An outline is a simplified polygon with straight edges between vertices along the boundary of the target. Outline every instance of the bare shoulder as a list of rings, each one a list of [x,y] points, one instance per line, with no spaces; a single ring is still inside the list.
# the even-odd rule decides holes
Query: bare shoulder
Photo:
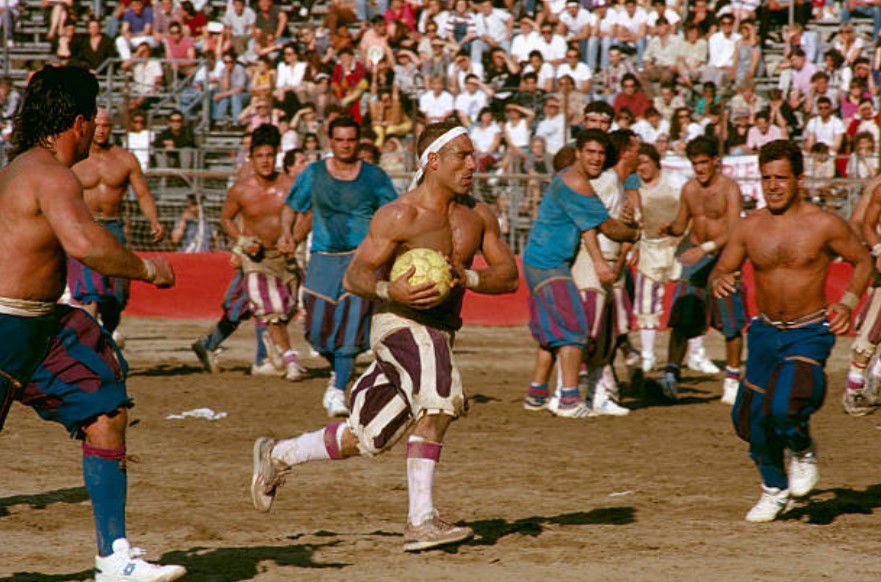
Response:
[[[115,160],[125,164],[131,170],[140,170],[140,163],[133,153],[126,149],[120,146],[114,145],[111,150],[111,154]]]
[[[843,233],[848,233],[852,232],[847,222],[837,214],[819,207],[811,203],[803,202],[805,208],[801,217],[805,223],[814,225],[818,228],[822,229],[832,235],[838,236]]]
[[[722,190],[726,192],[735,192],[740,194],[740,190],[739,186],[737,182],[731,178],[727,176],[721,175],[719,185]]]
[[[399,222],[402,224],[409,224],[418,217],[419,212],[417,206],[411,202],[409,194],[405,194],[397,199],[379,208],[374,215],[374,221],[384,223],[387,225]]]
[[[498,228],[498,220],[487,203],[479,202],[472,208],[466,208],[477,216],[483,224],[484,228],[491,227]]]
[[[282,188],[286,191],[289,191],[293,184],[295,180],[294,178],[286,174],[287,173],[280,172],[276,181],[276,186]]]
[[[12,163],[20,162],[15,174],[29,182],[35,190],[38,198],[43,194],[50,194],[54,196],[61,194],[69,195],[71,194],[80,195],[82,188],[81,183],[74,171],[58,161],[47,152],[40,151],[22,155],[22,159]]]

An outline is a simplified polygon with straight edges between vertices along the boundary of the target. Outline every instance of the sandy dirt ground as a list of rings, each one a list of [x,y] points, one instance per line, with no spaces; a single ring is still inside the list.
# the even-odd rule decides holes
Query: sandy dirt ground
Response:
[[[249,323],[229,340],[221,375],[202,374],[188,347],[209,323],[129,319],[123,325],[132,372],[128,386],[137,403],[130,416],[129,451],[141,459],[129,469],[128,535],[134,544],[148,548],[150,558],[187,566],[190,580],[218,581],[261,580],[758,580],[762,579],[877,581],[881,576],[876,543],[881,522],[881,477],[878,460],[881,415],[851,418],[842,413],[838,400],[846,370],[849,340],[839,341],[829,368],[832,390],[812,426],[819,444],[821,480],[817,491],[774,524],[748,525],[742,518],[760,494],[758,476],[729,423],[729,408],[719,402],[720,379],[688,374],[679,402],[669,406],[656,399],[650,382],[647,397],[623,399],[634,411],[626,418],[562,419],[522,410],[521,401],[532,363],[533,345],[526,328],[466,328],[457,339],[456,356],[472,401],[471,413],[451,428],[437,475],[436,504],[445,515],[475,528],[476,539],[456,548],[409,555],[400,551],[407,504],[403,445],[380,458],[309,464],[292,474],[269,515],[254,512],[248,495],[252,440],[261,435],[292,436],[327,423],[320,402],[329,371],[319,359],[306,358],[313,377],[298,384],[246,375],[254,336]],[[40,421],[30,410],[16,404],[0,437],[0,582],[86,580],[92,576],[94,546],[90,507],[81,479],[81,448],[58,426]],[[166,415],[202,406],[229,414],[223,420],[167,420]],[[717,335],[708,342],[711,355],[723,353]]]

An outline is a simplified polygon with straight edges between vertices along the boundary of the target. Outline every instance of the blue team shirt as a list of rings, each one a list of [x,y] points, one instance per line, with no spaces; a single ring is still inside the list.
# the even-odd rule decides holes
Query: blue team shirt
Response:
[[[627,178],[624,183],[624,190],[637,190],[642,186],[642,182],[637,173],[631,173]]]
[[[531,230],[523,256],[523,260],[526,265],[539,269],[550,269],[573,263],[578,250],[581,233],[595,228],[608,220],[609,216],[605,207],[596,196],[585,196],[569,188],[558,175],[554,177],[541,201],[536,219]]]
[[[363,161],[357,179],[350,181],[337,180],[327,171],[325,159],[310,164],[298,177],[287,195],[286,204],[299,214],[313,209],[313,227],[312,250],[324,252],[344,252],[356,248],[366,236],[371,218],[378,208],[396,199],[397,195],[390,179],[384,171],[378,167]]]

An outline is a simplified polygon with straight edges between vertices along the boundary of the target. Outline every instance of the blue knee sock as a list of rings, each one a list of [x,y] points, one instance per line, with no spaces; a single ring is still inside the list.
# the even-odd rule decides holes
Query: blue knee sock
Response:
[[[337,354],[334,358],[333,363],[333,368],[335,375],[335,387],[341,390],[345,390],[351,376],[355,360],[354,356],[345,356]]]
[[[225,316],[219,321],[208,335],[201,340],[206,349],[213,351],[228,337],[237,329],[239,322],[232,322]]]
[[[750,455],[756,465],[762,480],[763,484],[767,487],[777,488],[783,490],[788,489],[788,478],[784,468],[782,451],[777,454],[774,452],[764,452],[753,450]]]
[[[267,351],[264,339],[264,334],[269,332],[263,323],[257,322],[255,327],[256,337],[256,345],[255,364],[262,364],[267,356]]]
[[[112,554],[112,544],[117,539],[126,537],[125,522],[125,509],[127,486],[127,476],[122,464],[125,458],[125,448],[113,449],[101,449],[83,442],[83,475],[86,488],[91,500],[96,527],[98,552],[101,557]]]

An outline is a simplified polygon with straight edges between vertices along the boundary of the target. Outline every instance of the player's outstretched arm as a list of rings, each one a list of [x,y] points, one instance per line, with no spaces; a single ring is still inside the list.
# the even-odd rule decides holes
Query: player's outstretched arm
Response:
[[[828,315],[830,331],[836,334],[846,333],[850,327],[851,319],[851,314],[856,304],[867,288],[872,272],[873,263],[871,255],[867,252],[861,241],[846,222],[837,216],[830,215],[831,231],[828,241],[828,248],[854,267],[846,291],[840,301],[829,306]]]
[[[604,235],[613,240],[619,242],[634,242],[638,240],[640,232],[636,224],[626,223],[614,218],[610,218],[598,226],[598,230]]]
[[[140,209],[151,225],[151,232],[154,242],[159,242],[165,237],[165,231],[164,226],[158,221],[158,210],[156,202],[150,191],[146,178],[142,171],[136,156],[126,151],[125,162],[130,171],[129,178],[129,182],[136,196]]]
[[[379,208],[371,221],[368,234],[359,246],[344,276],[343,282],[345,289],[357,295],[371,299],[388,300],[419,309],[429,308],[437,304],[440,298],[440,293],[433,281],[411,287],[408,282],[409,277],[415,272],[415,267],[410,269],[395,281],[384,281],[375,273],[389,263],[403,237],[404,228],[415,219],[415,210],[395,203]]]
[[[881,177],[875,177],[870,180],[863,189],[859,199],[852,212],[848,222],[861,238],[864,238],[863,230],[866,219],[867,208],[874,197],[874,195],[881,185]]]
[[[877,246],[881,240],[878,234],[877,229],[881,215],[881,181],[871,191],[864,206],[861,217],[857,218],[859,227],[858,233],[872,251],[873,255],[877,256],[881,255],[881,246]],[[863,201],[862,197],[854,214],[856,215],[860,205]],[[856,221],[852,216],[851,225]]]
[[[709,281],[715,297],[724,297],[736,291],[736,275],[746,257],[746,235],[745,231],[747,227],[744,222],[738,222],[730,236],[719,259],[709,277]]]
[[[481,251],[487,264],[487,268],[475,272],[473,276],[466,275],[466,287],[476,292],[487,294],[497,294],[515,292],[519,284],[519,276],[515,258],[509,247],[502,239],[498,221],[493,215],[488,206],[484,204],[479,204],[474,208],[483,221],[483,233]]]
[[[141,259],[126,249],[104,228],[94,221],[83,199],[81,184],[71,171],[47,171],[40,178],[36,187],[40,208],[68,256],[77,259],[89,267],[105,275],[147,281],[167,288],[174,284],[174,272],[165,258]]]

